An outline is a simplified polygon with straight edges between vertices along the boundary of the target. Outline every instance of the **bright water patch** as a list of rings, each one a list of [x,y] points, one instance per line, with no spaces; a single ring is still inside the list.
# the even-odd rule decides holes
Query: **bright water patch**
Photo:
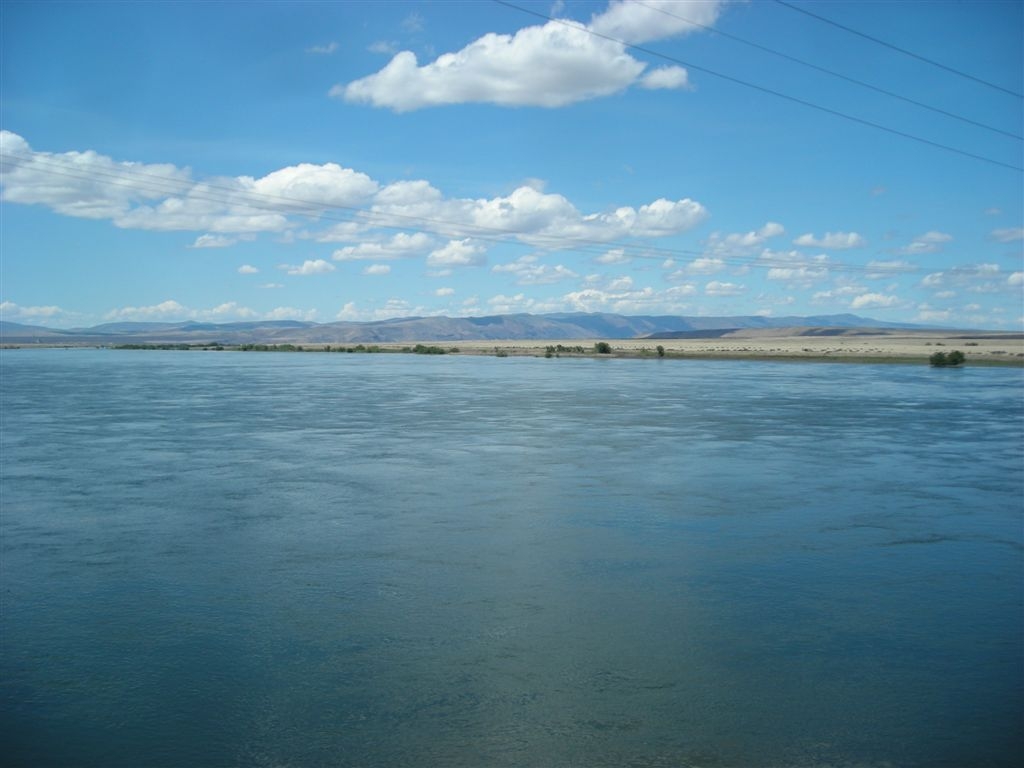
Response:
[[[1013,766],[1022,749],[1022,532],[1024,383],[1019,370],[738,362],[505,359],[381,355],[19,350],[0,353],[2,439],[0,724],[5,764],[20,766],[674,766]]]

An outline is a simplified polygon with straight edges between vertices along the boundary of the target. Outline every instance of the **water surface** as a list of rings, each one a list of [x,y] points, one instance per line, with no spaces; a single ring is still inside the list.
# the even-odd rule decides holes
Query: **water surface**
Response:
[[[649,766],[765,768],[776,766],[1010,766],[1022,752],[1024,384],[1020,370],[753,362],[462,358],[391,355],[15,350],[0,353],[2,652],[0,656],[0,736],[6,764],[18,766]]]

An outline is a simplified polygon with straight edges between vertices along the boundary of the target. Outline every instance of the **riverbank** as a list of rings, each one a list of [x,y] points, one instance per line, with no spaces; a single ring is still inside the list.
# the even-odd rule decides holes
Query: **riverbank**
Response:
[[[997,365],[1024,366],[1024,334],[989,332],[894,332],[874,333],[856,332],[834,333],[811,329],[731,331],[710,337],[666,339],[466,340],[425,340],[417,342],[366,344],[324,344],[318,343],[254,345],[153,344],[109,345],[113,348],[248,351],[455,354],[544,357],[578,357],[785,360],[883,363],[926,363],[933,353],[959,350],[965,354],[967,365]],[[71,347],[78,345],[16,345],[4,345],[4,349],[48,346]]]

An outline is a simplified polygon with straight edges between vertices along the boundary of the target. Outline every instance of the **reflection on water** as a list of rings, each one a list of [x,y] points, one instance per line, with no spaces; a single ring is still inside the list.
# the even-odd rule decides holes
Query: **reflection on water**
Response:
[[[1015,765],[1022,740],[1022,376],[1015,370],[773,363],[518,359],[349,355],[17,350],[2,353],[2,653],[0,659],[1,736],[8,763],[25,766],[911,766]]]

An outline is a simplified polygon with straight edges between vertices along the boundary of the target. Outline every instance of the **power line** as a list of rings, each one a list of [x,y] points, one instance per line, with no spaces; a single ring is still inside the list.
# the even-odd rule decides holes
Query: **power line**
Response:
[[[727,81],[771,95],[832,115],[936,148],[1022,173],[1024,168],[928,139],[893,128],[760,85],[667,55],[660,52],[607,35],[595,31],[591,28],[522,7],[506,0],[492,0],[496,3],[530,15],[576,29],[581,29],[590,35],[616,43],[624,47],[711,75]]]
[[[936,61],[840,23],[797,6],[785,0],[775,0],[778,4],[858,36],[926,63],[1018,98],[1024,98],[1024,94],[1012,90]]]
[[[467,236],[487,242],[507,244],[510,238],[520,238],[520,244],[547,243],[538,247],[596,255],[618,248],[630,252],[630,258],[654,259],[696,257],[716,259],[727,265],[750,267],[796,269],[803,268],[847,272],[877,274],[917,273],[924,270],[909,266],[877,266],[814,261],[811,257],[798,261],[785,258],[721,254],[712,251],[648,245],[639,246],[632,242],[526,233],[521,231],[398,213],[386,213],[334,203],[324,203],[295,197],[256,192],[244,192],[228,186],[204,182],[189,182],[195,186],[185,190],[180,181],[131,169],[116,171],[71,167],[56,160],[35,155],[23,155],[0,151],[0,161],[30,163],[29,169],[46,174],[93,182],[99,177],[146,192],[168,195],[183,195],[188,199],[227,205],[235,204],[282,214],[302,215],[332,221],[347,223],[360,220],[375,228],[390,230],[414,230],[449,237]],[[218,191],[225,192],[223,196],[211,194]],[[396,220],[408,222],[399,225]]]
[[[684,17],[638,0],[633,0],[636,4],[703,29],[712,33],[834,77],[951,118],[1019,140],[1024,140],[1023,136],[923,102],[914,99],[858,79],[840,73],[769,47]]]

